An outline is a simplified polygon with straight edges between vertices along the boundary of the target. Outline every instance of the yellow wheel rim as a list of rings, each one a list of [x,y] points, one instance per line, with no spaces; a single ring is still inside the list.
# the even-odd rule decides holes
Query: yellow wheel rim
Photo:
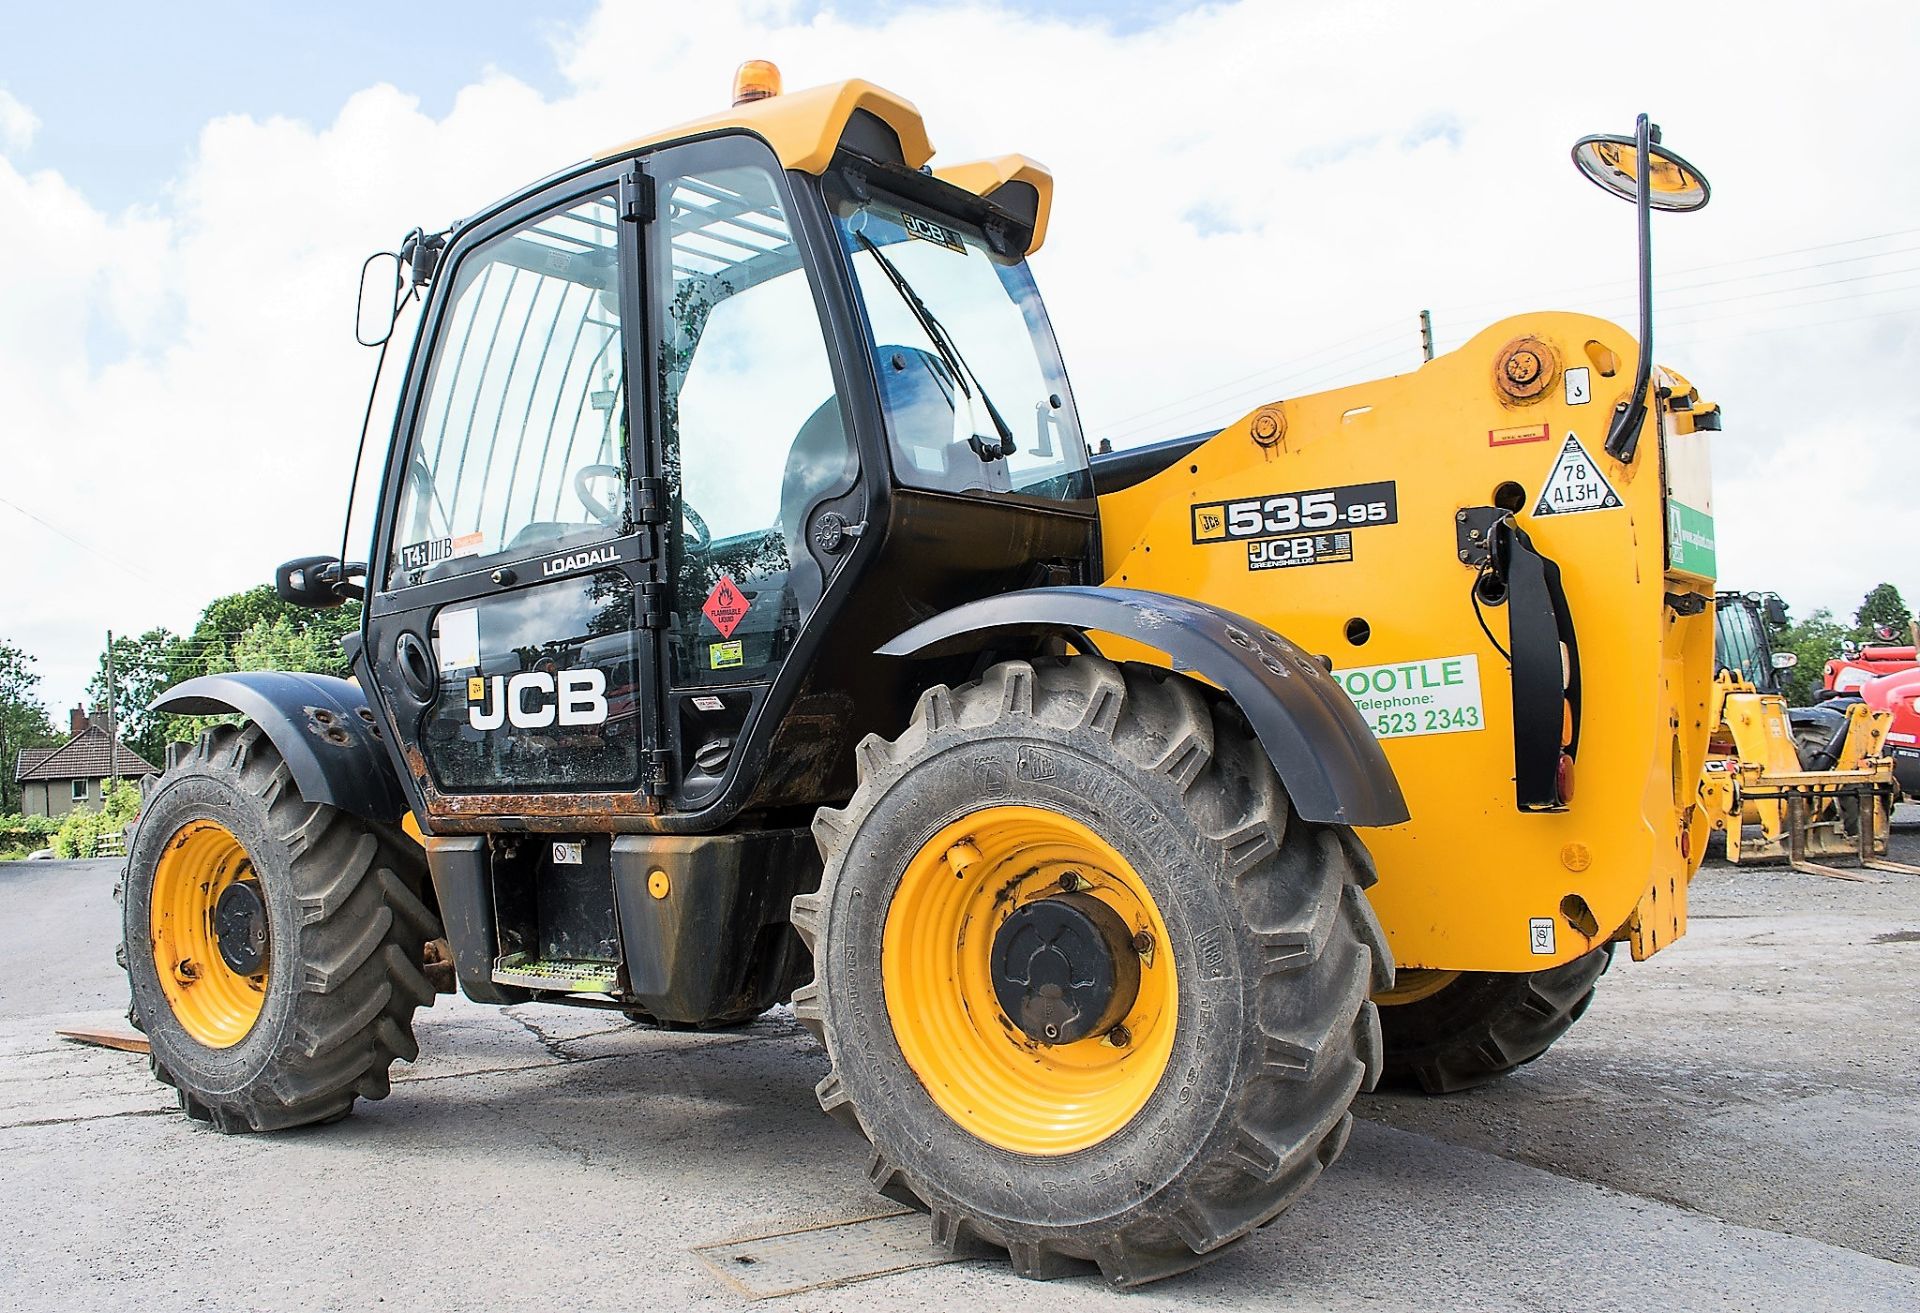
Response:
[[[155,871],[150,902],[150,926],[155,965],[161,988],[176,1019],[192,1038],[209,1048],[228,1048],[244,1039],[259,1018],[265,1001],[270,957],[263,951],[256,974],[243,974],[233,968],[222,954],[215,926],[215,910],[229,886],[257,878],[246,850],[226,828],[210,820],[196,820],[181,827],[167,841]]]
[[[984,808],[941,829],[909,861],[888,911],[882,946],[883,981],[889,1020],[905,1059],[936,1104],[966,1131],[999,1148],[1030,1155],[1059,1156],[1098,1145],[1123,1128],[1146,1104],[1167,1068],[1177,1021],[1177,984],[1166,925],[1151,895],[1131,864],[1090,828],[1061,814],[1031,806]],[[1114,1030],[1059,1044],[1043,1044],[1027,1036],[1002,1010],[992,982],[991,956],[997,930],[1020,906],[1070,889],[1099,899],[1142,939],[1139,985],[1132,1004]]]
[[[1453,970],[1403,968],[1396,971],[1394,988],[1374,995],[1373,1000],[1378,1006],[1393,1006],[1418,1002],[1438,993],[1460,977],[1461,972]]]

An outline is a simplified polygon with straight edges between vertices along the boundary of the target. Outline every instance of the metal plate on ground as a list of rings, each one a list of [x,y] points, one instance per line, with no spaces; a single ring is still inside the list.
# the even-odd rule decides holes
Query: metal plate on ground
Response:
[[[841,1222],[821,1224],[749,1239],[696,1246],[693,1252],[721,1278],[751,1299],[762,1299],[848,1284],[884,1275],[950,1263],[963,1257],[932,1241],[927,1216],[917,1212],[900,1212]]]

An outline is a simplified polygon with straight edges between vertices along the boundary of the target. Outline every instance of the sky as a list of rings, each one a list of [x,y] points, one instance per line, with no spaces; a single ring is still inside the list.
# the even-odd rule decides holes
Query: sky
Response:
[[[1058,180],[1052,229],[1035,263],[1090,435],[1124,445],[1220,426],[1262,403],[1417,367],[1419,309],[1432,309],[1441,351],[1524,309],[1577,309],[1632,323],[1632,211],[1579,179],[1567,151],[1584,132],[1627,131],[1643,109],[1714,183],[1707,210],[1655,217],[1659,356],[1724,406],[1727,431],[1713,440],[1722,586],[1778,589],[1796,609],[1850,611],[1882,579],[1915,596],[1911,381],[1920,377],[1920,121],[1911,111],[1920,8],[1895,3],[1612,5],[1230,3],[882,4],[709,0],[700,5],[543,0],[412,5],[254,3],[33,5],[0,0],[0,561],[0,636],[34,653],[55,718],[78,698],[109,630],[187,629],[210,597],[267,580],[279,560],[336,547],[372,357],[353,344],[350,322],[360,260],[417,224],[431,230],[603,146],[724,107],[737,62],[771,57],[792,88],[861,75],[917,102],[942,162],[1018,150],[1047,163]]]

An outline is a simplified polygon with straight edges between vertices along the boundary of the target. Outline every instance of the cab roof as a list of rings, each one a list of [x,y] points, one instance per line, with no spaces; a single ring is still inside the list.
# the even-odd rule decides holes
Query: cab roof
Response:
[[[723,111],[648,134],[596,153],[595,160],[612,159],[664,145],[732,131],[743,131],[763,139],[787,169],[818,175],[826,171],[837,149],[852,136],[865,139],[862,125],[876,120],[897,139],[901,164],[919,171],[933,158],[934,150],[918,110],[911,102],[864,79],[850,79],[736,105]],[[1052,178],[1047,168],[1023,155],[1006,155],[944,166],[931,170],[940,179],[996,204],[1032,228],[1027,254],[1041,247],[1050,210]]]

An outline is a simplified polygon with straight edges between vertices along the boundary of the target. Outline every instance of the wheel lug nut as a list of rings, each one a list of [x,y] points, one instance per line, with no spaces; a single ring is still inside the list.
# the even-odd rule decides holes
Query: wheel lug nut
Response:
[[[1060,888],[1065,892],[1071,893],[1077,891],[1083,887],[1085,883],[1080,875],[1074,871],[1067,871],[1061,875],[1059,882]]]
[[[1059,1031],[1058,1026],[1052,1023],[1048,1023],[1043,1027],[1043,1032],[1046,1038],[1050,1041],[1058,1039]]]
[[[1132,1037],[1127,1027],[1123,1025],[1116,1025],[1107,1033],[1107,1038],[1115,1047],[1120,1048],[1128,1047],[1131,1043]]]
[[[1154,941],[1150,933],[1142,930],[1132,938],[1132,947],[1136,953],[1143,956],[1151,952],[1154,946]]]

